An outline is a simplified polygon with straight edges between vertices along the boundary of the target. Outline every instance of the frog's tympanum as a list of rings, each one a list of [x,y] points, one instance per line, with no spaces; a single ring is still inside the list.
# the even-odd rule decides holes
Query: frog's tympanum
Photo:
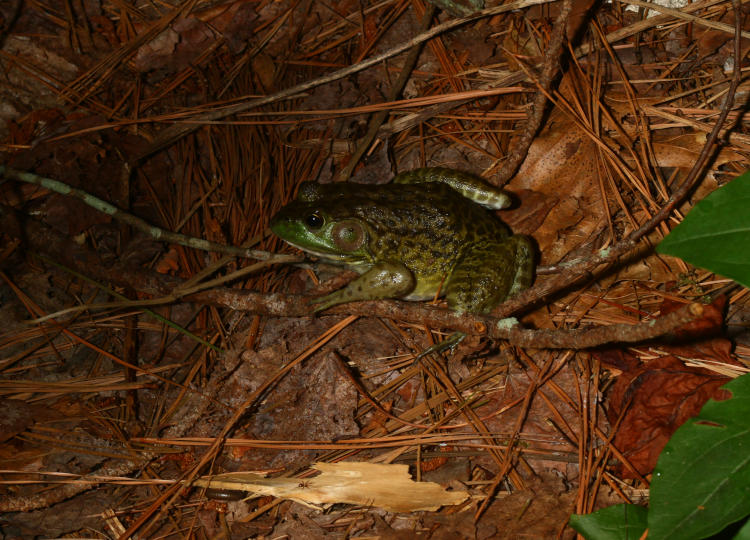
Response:
[[[345,287],[317,300],[316,312],[344,302],[391,298],[414,300],[432,299],[438,292],[445,297],[450,308],[459,312],[487,313],[507,298],[532,284],[535,255],[529,239],[519,235],[511,235],[507,227],[486,208],[497,209],[509,206],[511,200],[506,193],[467,173],[444,168],[423,168],[399,174],[390,184],[370,185],[347,183],[319,184],[307,181],[301,185],[296,200],[284,207],[271,221],[271,230],[290,244],[330,262],[345,265],[359,272],[360,276]]]

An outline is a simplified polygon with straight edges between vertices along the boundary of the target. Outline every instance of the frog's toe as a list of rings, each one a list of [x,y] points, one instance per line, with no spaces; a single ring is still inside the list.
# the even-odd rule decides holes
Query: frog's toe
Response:
[[[337,300],[333,294],[330,294],[322,296],[313,298],[307,302],[313,309],[313,313],[318,313],[327,309],[341,302]]]
[[[530,287],[533,282],[535,265],[535,253],[533,244],[528,237],[520,235],[516,235],[511,239],[515,245],[515,252],[516,270],[512,286],[509,292],[509,296],[513,296],[517,294],[521,291]]]
[[[466,334],[462,332],[455,332],[442,341],[431,346],[419,353],[415,358],[416,361],[427,355],[433,353],[438,353],[447,350],[452,351],[466,336]]]

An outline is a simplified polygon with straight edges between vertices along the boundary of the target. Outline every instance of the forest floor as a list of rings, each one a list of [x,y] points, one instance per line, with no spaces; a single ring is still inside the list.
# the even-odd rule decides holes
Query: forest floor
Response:
[[[0,469],[0,538],[574,538],[569,518],[622,502],[647,504],[652,470],[670,435],[724,385],[750,368],[750,294],[732,281],[653,250],[696,202],[748,169],[750,162],[749,81],[742,81],[731,103],[726,98],[736,63],[747,80],[749,39],[738,40],[742,55],[736,61],[733,2],[705,0],[662,14],[633,1],[592,2],[516,2],[454,12],[421,1],[187,0],[180,2],[125,0],[14,1],[0,3],[0,166],[8,167],[0,184]],[[532,237],[539,260],[534,285],[486,317],[452,314],[441,304],[383,300],[347,304],[313,315],[308,300],[343,285],[353,274],[302,256],[268,231],[269,219],[294,197],[302,181],[384,184],[399,172],[428,165],[469,171],[513,193],[514,205],[495,214],[515,232]],[[253,259],[216,245],[205,251],[152,235],[126,218],[34,181],[38,176],[65,183],[164,230],[252,251]],[[418,353],[458,328],[470,335],[453,350],[417,358]],[[689,325],[663,318],[697,303],[704,307]],[[692,173],[697,180],[678,202],[669,199]],[[750,4],[740,3],[741,28],[750,28]],[[717,140],[709,135],[723,110],[728,116]],[[521,323],[506,332],[499,323],[512,315]],[[346,475],[361,479],[342,490]],[[223,484],[206,480],[224,472]]]

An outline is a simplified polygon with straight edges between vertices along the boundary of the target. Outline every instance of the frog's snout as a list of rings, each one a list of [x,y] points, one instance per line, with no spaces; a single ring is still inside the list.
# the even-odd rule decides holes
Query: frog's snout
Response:
[[[285,214],[282,209],[273,216],[270,221],[269,226],[272,232],[278,236],[284,237],[283,234],[285,231],[289,231],[293,223],[293,219],[289,214]]]

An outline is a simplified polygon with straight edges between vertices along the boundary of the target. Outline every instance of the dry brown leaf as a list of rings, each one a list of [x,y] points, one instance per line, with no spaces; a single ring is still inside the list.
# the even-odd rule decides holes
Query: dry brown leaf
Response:
[[[684,358],[693,358],[739,365],[728,355],[732,343],[722,337],[676,346],[661,346],[660,349],[665,355],[644,363],[633,353],[621,350],[599,351],[594,354],[605,366],[622,371],[608,396],[609,404],[607,415],[613,425],[620,423],[613,441],[614,446],[625,455],[638,472],[643,475],[650,473],[655,465],[661,451],[675,430],[689,418],[697,414],[708,398],[718,398],[721,392],[719,388],[730,379],[704,368],[685,365]],[[721,297],[704,308],[705,316],[699,320],[682,327],[676,332],[677,336],[695,338],[713,334],[720,329],[723,322],[723,310],[726,299]],[[664,302],[661,311],[664,315],[674,309],[671,302]],[[633,477],[629,470],[622,468],[618,472],[626,477]]]
[[[0,419],[0,442],[3,442],[11,438],[24,431],[31,426],[38,422],[61,416],[53,409],[46,405],[36,404],[31,404],[19,399],[3,399],[0,399],[0,407],[3,413]]]
[[[183,17],[179,17],[152,41],[140,47],[133,61],[133,65],[138,71],[147,72],[156,69],[163,69],[171,73],[193,63],[212,44],[219,39],[219,35],[226,36],[225,41],[232,51],[236,53],[246,47],[246,41],[253,33],[253,23],[257,16],[253,6],[248,2],[239,1],[219,6]],[[139,31],[143,31],[146,26],[135,24]]]
[[[621,374],[611,391],[607,415],[613,425],[623,416],[613,443],[640,474],[645,475],[652,471],[661,452],[674,431],[688,419],[698,413],[705,402],[712,397],[716,398],[719,387],[726,383],[729,379],[700,368],[689,367],[674,356],[665,356],[642,365],[633,354],[620,351],[596,354],[604,365],[629,366],[633,369]],[[634,477],[630,471],[621,467],[618,473],[627,478]]]
[[[470,496],[466,491],[448,491],[438,484],[431,482],[416,482],[411,479],[407,465],[358,462],[325,463],[320,461],[311,467],[322,472],[319,476],[302,480],[298,478],[265,478],[260,474],[245,472],[235,472],[199,479],[194,485],[216,489],[242,491],[288,499],[307,505],[327,505],[344,503],[378,507],[394,512],[435,511],[444,506],[461,504]]]
[[[261,84],[266,91],[270,91],[273,86],[274,79],[276,72],[276,65],[272,58],[266,54],[260,53],[253,58],[252,62],[253,72],[258,78]]]
[[[565,117],[558,115],[534,142],[520,170],[509,185],[511,191],[531,190],[543,194],[549,208],[542,224],[534,231],[534,238],[538,242],[543,264],[557,262],[597,235],[607,224],[597,179],[598,175],[596,162],[598,152],[591,138]]]

